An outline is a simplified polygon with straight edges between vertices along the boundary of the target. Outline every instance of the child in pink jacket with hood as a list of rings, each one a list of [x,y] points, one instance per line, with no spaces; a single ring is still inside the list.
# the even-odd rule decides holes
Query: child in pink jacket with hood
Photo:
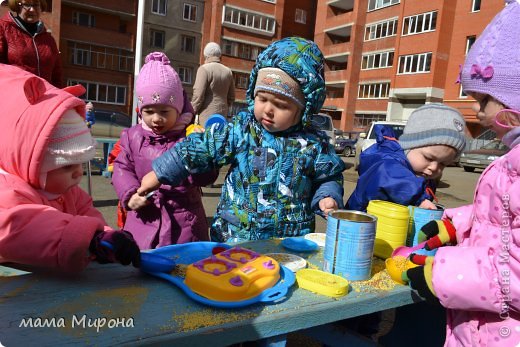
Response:
[[[0,64],[0,99],[2,103],[0,119],[0,194],[0,263],[14,263],[67,272],[80,272],[93,258],[101,263],[118,261],[126,265],[132,263],[138,267],[140,263],[140,251],[131,235],[125,231],[113,230],[108,226],[100,212],[94,208],[90,196],[78,186],[83,174],[83,163],[93,158],[95,153],[95,143],[85,122],[85,103],[73,95],[81,95],[86,91],[81,85],[69,87],[64,90],[58,89],[39,77],[13,66]],[[101,241],[111,242],[113,251],[101,245]]]
[[[484,126],[493,129],[504,144],[511,148],[507,154],[495,160],[482,174],[478,182],[472,205],[446,210],[443,221],[430,222],[428,227],[423,227],[423,239],[428,239],[433,248],[449,243],[453,245],[440,247],[434,257],[423,259],[419,256],[412,256],[412,261],[425,260],[425,265],[407,271],[403,276],[418,293],[429,301],[438,302],[447,309],[447,326],[445,346],[453,347],[458,346],[520,346],[520,0],[506,0],[507,5],[490,23],[472,47],[467,57],[460,76],[464,92],[477,100],[473,108],[480,123]]]

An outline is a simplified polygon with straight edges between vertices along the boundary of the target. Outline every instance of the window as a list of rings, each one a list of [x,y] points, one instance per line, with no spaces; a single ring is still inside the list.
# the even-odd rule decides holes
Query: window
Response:
[[[127,87],[123,86],[113,85],[87,81],[75,80],[68,80],[68,86],[79,84],[83,85],[87,91],[87,92],[81,96],[82,99],[91,100],[89,101],[99,102],[122,105],[126,105],[126,95]]]
[[[179,67],[177,71],[180,79],[183,84],[190,84],[191,86],[193,79],[192,80],[193,73],[193,69],[189,67]]]
[[[234,28],[267,36],[273,36],[275,31],[276,21],[274,17],[229,6],[225,4],[223,24],[225,26]]]
[[[369,0],[368,5],[368,11],[371,11],[390,6],[396,4],[400,3],[400,0]]]
[[[194,53],[195,51],[195,44],[196,38],[192,36],[185,35],[181,35],[181,51],[189,53]]]
[[[367,128],[372,123],[376,121],[386,121],[386,115],[384,114],[357,114],[357,112],[354,116],[354,127],[357,128]]]
[[[235,78],[235,87],[238,89],[247,89],[249,81],[249,74],[237,72],[233,72],[233,74]]]
[[[134,61],[135,61],[133,52],[127,50],[110,47],[92,45],[73,41],[68,41],[68,53],[67,55],[71,64],[75,65],[79,65],[108,70],[119,71],[133,72],[134,68]]]
[[[150,30],[150,45],[151,47],[160,48],[164,48],[165,42],[165,32],[162,31]]]
[[[459,96],[459,98],[467,98],[467,94],[463,91],[462,85],[460,85]]]
[[[153,14],[162,15],[164,15],[163,16],[167,14],[167,0],[152,0],[152,7],[151,11]]]
[[[358,99],[381,99],[388,98],[390,86],[390,83],[387,82],[383,83],[375,83],[359,84],[358,93]]]
[[[73,12],[73,16],[72,21],[73,24],[82,26],[91,27],[95,27],[95,17],[92,15],[87,13],[79,12]]]
[[[183,18],[184,20],[189,21],[195,22],[196,20],[197,11],[197,6],[192,4],[184,3]]]
[[[434,11],[413,16],[405,17],[403,20],[402,36],[434,31],[436,30],[437,11]]]
[[[255,61],[258,55],[264,48],[264,47],[257,46],[239,42],[233,41],[227,39],[223,39],[221,47],[222,47],[222,54],[235,57],[239,57],[243,59],[247,59],[253,61]]]
[[[476,36],[469,36],[467,37],[466,38],[466,46],[465,53],[467,54],[476,40]]]
[[[472,3],[472,7],[471,12],[476,12],[480,11],[481,5],[481,0],[473,0]]]
[[[399,59],[398,74],[422,73],[426,72],[430,72],[432,53],[425,53],[412,55],[408,55],[400,56]]]
[[[397,31],[397,19],[394,19],[386,21],[372,24],[366,26],[365,33],[365,38],[364,36],[365,41],[373,40],[382,38],[396,35]]]
[[[389,52],[385,52],[372,54],[367,54],[362,56],[362,62],[361,69],[364,70],[372,69],[385,68],[393,66],[394,51]]]
[[[295,22],[297,23],[306,24],[306,16],[307,12],[305,10],[297,8],[295,14]]]

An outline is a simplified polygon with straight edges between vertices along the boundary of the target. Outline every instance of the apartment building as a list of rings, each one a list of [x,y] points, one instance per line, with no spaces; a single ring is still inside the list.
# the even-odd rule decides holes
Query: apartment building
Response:
[[[202,25],[204,18],[204,0],[146,0],[144,5],[142,48],[142,60],[149,53],[155,51],[164,52],[169,58],[173,67],[177,71],[187,93],[191,95],[196,72],[199,63],[202,46]]]
[[[206,0],[204,10],[204,20],[202,34],[202,48],[210,41],[219,43],[222,48],[222,63],[231,68],[235,79],[236,100],[230,112],[234,114],[246,105],[245,93],[248,87],[250,72],[258,55],[269,43],[287,36],[300,36],[313,40],[314,34],[315,14],[317,5],[316,0]],[[203,63],[204,56],[200,52],[200,63]]]
[[[87,101],[93,102],[96,108],[120,112],[130,115],[132,110],[135,56],[135,43],[137,16],[137,0],[115,0],[111,1],[95,0],[61,0],[60,37],[60,48],[64,70],[64,74],[68,85],[79,84],[84,85],[87,91],[83,98]]]
[[[455,83],[459,73],[459,65],[463,64],[466,52],[487,24],[504,5],[503,0],[433,0],[429,1],[411,0],[318,0],[316,17],[315,40],[323,51],[326,61],[326,78],[328,92],[324,110],[333,117],[336,127],[345,130],[362,130],[374,120],[406,120],[414,109],[425,103],[444,102],[459,109],[467,119],[469,135],[477,135],[482,131],[470,107],[472,100],[461,93],[460,85]]]
[[[64,77],[68,85],[83,84],[88,92],[81,98],[93,102],[96,108],[120,112],[130,115],[132,106],[136,24],[137,14],[137,0],[114,0],[110,1],[96,0],[47,0],[48,8],[46,12],[42,13],[42,20],[55,38],[61,53]],[[0,14],[7,12],[7,7],[0,7]]]

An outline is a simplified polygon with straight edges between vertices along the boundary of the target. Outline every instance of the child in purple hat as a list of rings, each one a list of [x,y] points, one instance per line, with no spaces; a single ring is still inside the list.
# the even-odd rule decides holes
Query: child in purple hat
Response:
[[[492,20],[472,47],[467,57],[461,73],[463,91],[477,100],[473,108],[481,125],[493,129],[504,144],[511,148],[507,154],[495,160],[482,174],[476,189],[474,203],[470,205],[446,210],[444,216],[453,224],[455,231],[453,236],[439,228],[433,228],[424,235],[424,239],[435,239],[441,246],[433,258],[412,257],[413,261],[425,264],[403,273],[403,277],[410,280],[411,287],[427,300],[439,303],[447,309],[447,326],[445,346],[519,346],[520,340],[520,1],[507,0],[505,8]],[[444,245],[449,241],[457,244],[452,246]]]
[[[152,161],[170,148],[177,142],[184,139],[187,126],[194,121],[193,109],[184,91],[178,74],[170,65],[170,61],[164,53],[155,52],[148,55],[136,81],[135,89],[141,123],[123,131],[121,135],[120,144],[121,151],[114,162],[112,183],[123,206],[127,212],[124,228],[133,234],[136,241],[141,249],[149,249],[174,244],[209,240],[209,232],[202,200],[200,187],[212,183],[219,173],[215,170],[207,173],[190,175],[178,186],[161,185],[152,196],[146,197],[135,194],[143,176],[152,169]]]

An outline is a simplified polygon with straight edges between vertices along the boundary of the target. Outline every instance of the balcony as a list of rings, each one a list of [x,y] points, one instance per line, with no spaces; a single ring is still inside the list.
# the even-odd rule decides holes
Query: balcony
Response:
[[[102,12],[116,15],[129,16],[136,16],[137,6],[135,0],[129,1],[117,1],[95,0],[64,0],[61,2],[65,5],[68,5],[72,7],[79,7],[92,10],[98,12]]]
[[[133,56],[127,56],[105,52],[99,52],[83,49],[68,47],[68,52],[69,62],[74,65],[114,71],[125,72],[129,73],[133,72],[135,57]]]
[[[339,86],[343,87],[345,83],[347,80],[347,70],[340,70],[336,71],[326,71],[325,74],[325,78],[327,86]]]
[[[328,6],[333,7],[346,11],[352,11],[354,7],[354,0],[330,0],[326,2]]]
[[[61,33],[62,39],[74,41],[80,41],[80,42],[123,49],[133,51],[134,34],[120,33],[116,31],[106,30],[96,28],[80,26],[68,23],[62,23],[61,28]]]
[[[276,23],[276,19],[272,16],[236,7],[232,7],[227,5],[224,8],[222,16],[222,26],[252,33],[268,37],[273,37],[275,33]]]

